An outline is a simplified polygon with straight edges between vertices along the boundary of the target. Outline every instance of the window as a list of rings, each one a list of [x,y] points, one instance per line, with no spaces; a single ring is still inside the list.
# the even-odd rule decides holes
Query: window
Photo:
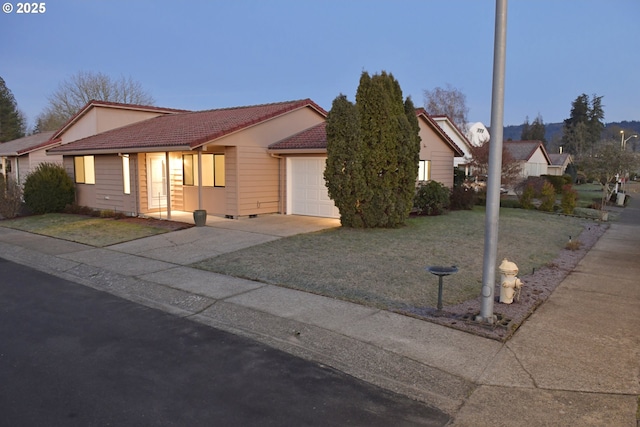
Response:
[[[225,163],[224,154],[202,154],[202,186],[209,187],[225,187]],[[183,185],[188,186],[198,185],[198,154],[183,155]]]
[[[75,178],[75,183],[91,184],[95,184],[95,175],[94,160],[94,156],[74,156]]]
[[[428,181],[431,179],[430,172],[430,165],[431,161],[427,160],[420,160],[419,163],[418,177],[418,181]]]
[[[131,191],[130,186],[130,161],[129,156],[128,154],[124,154],[123,156],[122,154],[123,172],[123,176],[124,194],[130,194]]]

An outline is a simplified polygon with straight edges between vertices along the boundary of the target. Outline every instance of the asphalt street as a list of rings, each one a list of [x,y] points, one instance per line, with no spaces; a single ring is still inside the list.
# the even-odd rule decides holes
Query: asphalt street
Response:
[[[444,426],[450,418],[441,411],[374,386],[327,367],[298,358],[250,340],[156,310],[4,260],[0,258],[0,425],[7,426],[188,426]]]

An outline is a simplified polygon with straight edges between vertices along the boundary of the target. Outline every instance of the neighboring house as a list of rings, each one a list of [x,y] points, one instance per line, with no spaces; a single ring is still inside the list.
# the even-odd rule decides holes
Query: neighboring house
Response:
[[[504,141],[503,144],[511,156],[520,163],[523,179],[532,176],[541,176],[549,173],[548,168],[551,163],[549,156],[542,141]]]
[[[567,168],[573,161],[572,156],[568,153],[561,153],[559,154],[549,154],[550,161],[551,163],[548,167],[548,175],[554,175],[561,176],[565,174]]]
[[[22,186],[28,174],[35,169],[41,162],[46,162],[62,164],[62,155],[47,156],[46,149],[55,145],[58,141],[51,139],[56,132],[43,132],[0,144],[0,173]]]
[[[282,159],[281,176],[284,182],[283,197],[286,201],[285,213],[339,218],[339,211],[329,197],[323,174],[327,157],[327,143],[325,121],[311,128],[269,146],[269,152]],[[421,145],[418,182],[433,180],[438,181],[449,187],[453,187],[453,158],[463,156],[463,152],[433,119],[429,117],[423,108],[416,111],[420,128]]]
[[[62,143],[47,153],[63,156],[63,164],[76,183],[77,204],[98,209],[109,209],[137,215],[164,212],[171,218],[171,211],[191,211],[204,208],[209,214],[233,217],[285,212],[283,160],[268,151],[268,146],[324,122],[327,113],[310,99],[296,101],[194,112],[100,103],[88,105],[55,135]]]
[[[490,140],[490,136],[489,132],[482,122],[476,122],[474,123],[468,123],[467,126],[466,136],[469,141],[473,145],[477,147],[482,145]]]
[[[454,167],[464,168],[466,176],[470,174],[468,163],[472,157],[471,150],[471,143],[465,134],[453,123],[449,117],[445,116],[430,116],[438,125],[460,149],[464,156],[454,158]]]

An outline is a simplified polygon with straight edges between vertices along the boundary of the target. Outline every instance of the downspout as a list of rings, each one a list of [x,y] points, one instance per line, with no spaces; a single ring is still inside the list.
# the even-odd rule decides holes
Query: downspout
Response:
[[[202,147],[199,147],[198,150],[198,210],[202,210],[203,201],[202,188]]]
[[[278,195],[279,201],[278,199],[279,209],[281,214],[285,214],[285,210],[283,204],[283,196],[282,191],[283,193],[282,184],[282,173],[281,169],[282,162],[285,158],[276,154],[270,152],[270,156],[273,158],[279,159],[278,164]]]
[[[165,152],[166,183],[167,201],[166,199],[167,209],[167,219],[171,221],[171,181],[169,157],[169,152]]]

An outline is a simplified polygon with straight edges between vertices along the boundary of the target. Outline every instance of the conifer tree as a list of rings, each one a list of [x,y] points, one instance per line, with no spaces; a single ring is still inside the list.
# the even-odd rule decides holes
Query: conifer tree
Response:
[[[12,93],[6,85],[5,81],[0,76],[0,142],[4,142],[9,141],[23,137],[25,134],[26,123],[22,112],[18,110],[17,103]]]
[[[395,227],[403,224],[411,210],[419,159],[419,130],[414,106],[410,99],[403,101],[402,92],[399,84],[392,75],[385,72],[372,76],[363,71],[357,92],[355,107],[342,95],[335,99],[327,121],[327,165],[325,176],[330,195],[340,210],[342,225],[352,227]]]

